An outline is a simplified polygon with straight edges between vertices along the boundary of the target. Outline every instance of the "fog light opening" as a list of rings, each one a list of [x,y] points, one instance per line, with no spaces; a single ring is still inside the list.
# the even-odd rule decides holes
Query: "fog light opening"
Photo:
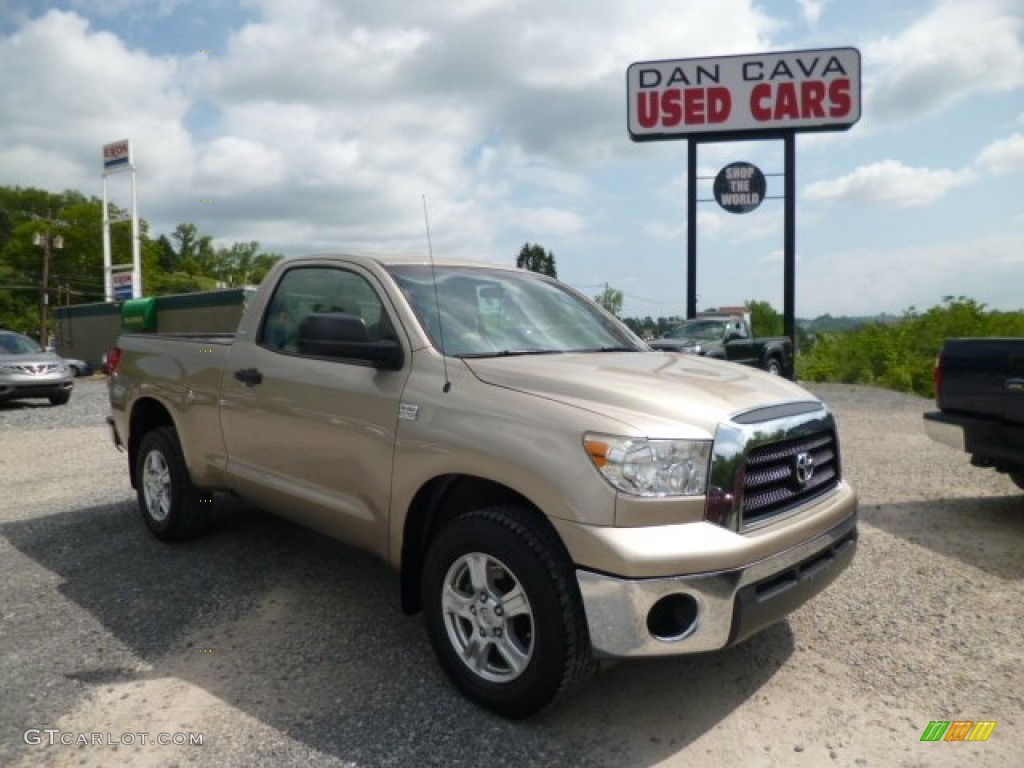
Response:
[[[676,641],[690,634],[696,627],[698,608],[696,599],[692,596],[687,594],[673,594],[662,598],[653,605],[647,616],[647,628],[651,635],[657,639],[664,641]]]

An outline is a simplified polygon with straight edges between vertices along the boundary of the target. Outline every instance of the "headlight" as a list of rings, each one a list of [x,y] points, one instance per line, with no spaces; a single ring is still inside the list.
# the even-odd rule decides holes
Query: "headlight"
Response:
[[[671,440],[621,437],[589,433],[584,436],[584,446],[591,460],[604,477],[618,490],[635,495],[650,497],[702,495],[706,492],[711,441],[689,440]]]

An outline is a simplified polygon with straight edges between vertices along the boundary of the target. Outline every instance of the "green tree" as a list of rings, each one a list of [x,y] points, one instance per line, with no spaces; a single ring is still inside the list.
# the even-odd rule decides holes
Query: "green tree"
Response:
[[[621,311],[623,302],[623,292],[606,285],[604,291],[599,295],[594,297],[595,301],[618,318]]]
[[[773,308],[769,302],[757,300],[747,300],[745,305],[750,315],[750,322],[752,331],[755,336],[780,336],[784,334],[784,321],[782,315]]]
[[[516,267],[525,269],[557,278],[557,272],[554,254],[546,250],[541,245],[533,245],[528,242],[521,249],[516,261]]]
[[[199,275],[212,276],[215,271],[215,252],[212,245],[212,237],[207,235],[200,235],[197,226],[190,222],[181,222],[172,233],[172,238],[178,242],[177,255],[177,261],[180,269],[190,277]]]
[[[214,278],[230,286],[241,286],[259,284],[272,266],[282,257],[276,254],[261,253],[258,241],[237,242],[228,248],[219,249],[216,253]]]

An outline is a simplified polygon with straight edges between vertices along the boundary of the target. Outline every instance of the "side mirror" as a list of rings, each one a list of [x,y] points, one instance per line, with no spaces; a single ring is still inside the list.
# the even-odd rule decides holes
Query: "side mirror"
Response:
[[[376,367],[394,370],[402,367],[403,359],[401,345],[393,339],[369,340],[365,320],[360,316],[343,313],[316,313],[305,316],[298,327],[297,347],[299,353],[322,357],[370,362]]]
[[[725,336],[725,340],[726,342],[735,340],[743,338],[741,334],[737,331],[728,331]]]

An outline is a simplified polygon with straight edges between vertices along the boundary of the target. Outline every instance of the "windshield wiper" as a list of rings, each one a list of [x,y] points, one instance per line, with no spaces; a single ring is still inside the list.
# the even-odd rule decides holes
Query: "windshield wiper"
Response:
[[[642,350],[635,347],[629,346],[603,346],[596,348],[588,348],[572,350],[573,352],[582,353],[594,353],[617,352],[637,352]]]
[[[457,354],[453,356],[462,359],[501,357],[534,355],[557,354],[563,354],[565,350],[543,349],[507,349],[493,352],[478,352]]]

